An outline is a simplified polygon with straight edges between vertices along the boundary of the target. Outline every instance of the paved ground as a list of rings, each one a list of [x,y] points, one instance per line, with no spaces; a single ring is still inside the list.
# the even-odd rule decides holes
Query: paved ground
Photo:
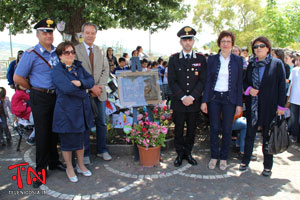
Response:
[[[45,185],[41,186],[40,189],[34,189],[30,186],[26,184],[26,172],[21,172],[24,186],[22,190],[18,189],[17,180],[12,180],[12,176],[18,174],[16,169],[8,170],[8,166],[25,162],[27,162],[34,167],[35,153],[35,148],[28,145],[23,141],[21,147],[21,152],[16,152],[16,145],[18,137],[14,133],[12,145],[0,146],[0,199],[6,200],[25,199],[37,199],[41,200],[48,199],[118,199],[123,200],[156,199],[176,200],[191,199],[211,200],[222,199],[240,199],[244,200],[251,199],[293,200],[300,199],[300,150],[299,146],[294,145],[286,152],[275,156],[273,173],[270,179],[259,175],[263,169],[261,147],[259,140],[256,141],[255,153],[258,157],[258,160],[250,164],[251,170],[244,173],[238,172],[239,160],[235,157],[235,153],[231,152],[229,161],[230,166],[226,172],[223,172],[218,169],[212,170],[208,170],[207,165],[210,155],[207,142],[204,137],[198,137],[194,150],[194,155],[198,162],[198,166],[191,166],[184,161],[183,165],[179,168],[173,167],[173,162],[176,156],[173,149],[162,152],[162,161],[159,166],[150,168],[144,168],[140,166],[138,162],[134,162],[132,156],[119,156],[113,155],[113,161],[107,162],[93,156],[92,163],[89,167],[93,174],[93,177],[85,177],[78,175],[79,183],[72,183],[68,181],[65,173],[58,171],[50,171]]]

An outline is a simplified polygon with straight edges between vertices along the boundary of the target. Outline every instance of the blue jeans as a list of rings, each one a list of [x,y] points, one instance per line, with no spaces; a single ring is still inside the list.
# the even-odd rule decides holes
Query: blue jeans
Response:
[[[237,106],[231,103],[228,96],[228,92],[214,92],[213,98],[208,104],[208,109],[210,124],[210,132],[211,154],[211,159],[219,159],[219,136],[220,130],[222,127],[222,143],[220,155],[220,160],[227,160],[230,145],[232,138],[232,129],[233,119],[236,107]],[[220,120],[222,115],[222,121]]]
[[[239,136],[238,134],[238,139],[236,141],[236,146],[237,144],[240,148],[240,152],[244,153],[245,141],[246,134],[247,128],[247,122],[245,117],[241,117],[237,119],[236,119],[233,124],[232,129],[233,130],[239,130],[240,132]]]
[[[98,110],[98,115],[95,120],[96,130],[96,146],[97,154],[101,154],[102,153],[107,152],[106,143],[106,133],[107,135],[106,119],[105,121],[106,115],[105,111],[106,107],[106,101],[99,101],[96,97],[95,102],[96,103]],[[85,133],[85,137],[84,146],[85,146],[84,157],[90,156],[90,147],[89,143],[90,143],[89,139],[90,135],[89,134],[89,130]]]

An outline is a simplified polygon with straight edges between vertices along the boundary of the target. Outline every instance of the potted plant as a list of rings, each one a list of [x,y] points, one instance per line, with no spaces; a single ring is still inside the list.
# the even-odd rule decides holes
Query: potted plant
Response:
[[[161,146],[165,146],[164,142],[165,142],[166,135],[168,131],[168,128],[159,125],[158,123],[154,122],[145,122],[141,121],[137,124],[132,125],[134,126],[129,125],[125,125],[124,127],[124,131],[128,137],[126,139],[129,143],[130,139],[132,142],[137,144],[139,150],[140,160],[141,165],[146,166],[152,166],[157,165],[159,164],[160,156],[160,152]]]

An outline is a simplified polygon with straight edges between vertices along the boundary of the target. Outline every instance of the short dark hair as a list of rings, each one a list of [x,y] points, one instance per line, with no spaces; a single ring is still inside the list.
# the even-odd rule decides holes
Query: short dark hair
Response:
[[[147,59],[143,59],[141,62],[141,64],[146,63],[148,63],[148,60]]]
[[[288,57],[292,58],[292,61],[294,65],[295,63],[296,56],[295,53],[289,50],[288,49],[285,53],[285,55],[290,56]]]
[[[159,64],[163,61],[163,58],[159,57],[157,61]]]
[[[138,51],[136,50],[133,50],[131,55],[133,56],[134,52],[137,51],[138,54]]]
[[[97,33],[97,25],[89,22],[87,22],[83,24],[81,28],[81,32],[84,32],[84,28],[87,26],[93,26],[95,29]]]
[[[249,52],[248,47],[245,46],[241,48],[241,51],[245,51]]]
[[[137,46],[136,50],[139,52],[139,50],[143,47],[141,46]]]
[[[125,59],[128,55],[128,53],[123,53],[123,57],[125,57]]]
[[[155,61],[154,60],[151,64],[152,68],[153,67],[157,65],[159,65],[159,63]]]
[[[124,57],[120,57],[118,60],[119,64],[121,62],[126,62],[126,59]]]
[[[69,41],[64,41],[66,42],[62,42],[57,46],[56,50],[56,54],[59,56],[61,56],[67,47],[71,46],[75,52],[75,47],[73,43]]]
[[[0,87],[0,98],[4,98],[6,95],[6,89],[4,87]]]
[[[259,42],[264,43],[269,50],[268,53],[271,53],[272,47],[271,48],[271,43],[268,38],[263,36],[260,36],[256,38],[252,41],[251,46],[252,52],[255,56],[254,48],[253,47],[256,42]]]
[[[279,48],[273,49],[274,51],[274,52],[279,59],[284,63],[286,63],[284,61],[284,57],[285,55],[283,49]]]
[[[168,65],[168,62],[167,61],[163,61],[163,64],[161,65],[166,66]]]
[[[223,31],[219,34],[218,38],[217,43],[220,48],[220,46],[221,40],[225,37],[231,37],[232,42],[232,46],[234,46],[235,42],[235,36],[233,32],[229,31]]]

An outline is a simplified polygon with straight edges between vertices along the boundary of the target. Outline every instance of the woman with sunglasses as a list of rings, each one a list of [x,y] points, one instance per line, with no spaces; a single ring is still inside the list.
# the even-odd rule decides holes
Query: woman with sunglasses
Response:
[[[246,73],[246,76],[244,80],[244,87],[246,98],[246,106],[247,132],[245,142],[245,152],[239,170],[244,171],[248,169],[253,149],[254,143],[258,126],[262,126],[262,130],[263,144],[262,148],[264,157],[264,169],[262,173],[263,176],[270,176],[272,172],[271,173],[273,162],[273,155],[268,154],[268,142],[270,137],[268,133],[269,131],[269,126],[271,122],[276,115],[284,115],[285,105],[285,70],[282,61],[271,56],[271,50],[272,50],[270,41],[265,37],[261,36],[253,40],[252,45],[253,58],[249,62]]]
[[[76,166],[77,173],[81,173],[85,176],[91,176],[92,174],[85,166],[83,162],[84,146],[84,134],[86,130],[92,127],[93,121],[93,117],[89,98],[88,89],[91,89],[94,85],[94,81],[91,75],[82,67],[81,62],[74,60],[75,56],[75,46],[70,42],[63,42],[57,46],[56,52],[60,60],[60,61],[57,65],[53,67],[52,74],[52,79],[55,86],[57,96],[53,120],[53,132],[59,134],[62,153],[67,166],[66,173],[71,182],[77,182],[78,180],[72,165],[72,151],[76,151],[78,164]]]

